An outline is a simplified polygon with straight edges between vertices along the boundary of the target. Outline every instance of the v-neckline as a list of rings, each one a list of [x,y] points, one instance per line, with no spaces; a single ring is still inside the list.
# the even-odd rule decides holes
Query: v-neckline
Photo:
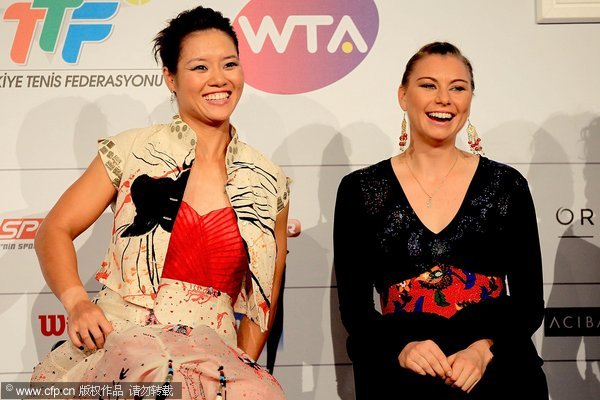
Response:
[[[484,156],[480,156],[478,160],[477,166],[458,209],[454,215],[444,227],[440,231],[435,232],[426,225],[423,222],[411,204],[393,168],[392,162],[392,158],[389,158],[387,164],[390,175],[400,193],[411,212],[413,217],[422,228],[431,235],[438,237],[442,235],[446,231],[458,220],[464,209],[470,197],[475,182],[479,177],[483,162]]]

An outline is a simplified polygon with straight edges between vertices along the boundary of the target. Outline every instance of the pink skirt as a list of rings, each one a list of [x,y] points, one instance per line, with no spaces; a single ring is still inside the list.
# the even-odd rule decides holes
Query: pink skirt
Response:
[[[181,398],[215,400],[220,393],[223,399],[264,400],[286,398],[277,380],[232,343],[231,324],[223,338],[210,324],[217,322],[222,326],[223,307],[231,307],[229,299],[212,297],[208,289],[205,296],[197,296],[199,286],[193,286],[195,296],[180,290],[171,290],[182,285],[175,285],[170,288],[168,298],[171,303],[167,308],[156,305],[157,315],[145,308],[126,302],[112,290],[105,288],[97,295],[97,302],[113,325],[113,332],[107,336],[104,348],[93,352],[81,351],[68,341],[50,353],[34,369],[31,381],[36,382],[83,384],[87,382],[111,382],[129,388],[147,383],[158,384],[169,382],[175,394],[181,389]],[[171,314],[168,323],[164,324],[157,316]],[[134,398],[125,392],[120,398]],[[162,297],[159,289],[158,302]]]

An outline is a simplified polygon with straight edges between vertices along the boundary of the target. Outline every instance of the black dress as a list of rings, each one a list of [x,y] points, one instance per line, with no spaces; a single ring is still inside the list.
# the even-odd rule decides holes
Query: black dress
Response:
[[[357,399],[410,399],[413,394],[420,399],[504,399],[523,394],[520,389],[535,395],[530,399],[548,399],[547,385],[540,358],[531,338],[542,323],[544,306],[541,257],[535,210],[526,179],[512,167],[481,157],[462,204],[452,221],[439,233],[434,233],[424,226],[411,207],[394,173],[389,159],[349,174],[341,181],[337,195],[334,226],[334,261],[342,321],[349,334],[347,349],[354,368]],[[400,367],[397,358],[404,346],[411,341],[433,339],[448,356],[482,338],[494,340],[491,350],[494,355],[482,379],[469,394],[444,384],[440,378],[424,377]],[[430,288],[431,298],[422,295],[424,289],[415,279],[436,270],[443,278],[478,292],[478,301],[447,302],[440,288]],[[374,308],[373,287],[377,291],[387,312],[382,315]],[[418,297],[402,290],[408,281],[422,289]],[[484,278],[486,285],[475,284],[475,277]],[[451,310],[447,316],[436,311]],[[436,307],[426,308],[427,301]]]

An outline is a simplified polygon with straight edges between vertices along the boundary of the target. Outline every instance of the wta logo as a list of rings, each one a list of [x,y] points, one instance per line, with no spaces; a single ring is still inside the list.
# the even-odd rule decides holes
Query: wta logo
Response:
[[[100,2],[81,0],[35,0],[28,2],[15,2],[6,8],[3,17],[4,21],[16,21],[17,25],[10,54],[11,60],[17,64],[26,64],[29,55],[34,43],[34,38],[39,25],[42,25],[38,43],[41,50],[48,53],[55,53],[59,44],[59,37],[62,41],[62,58],[65,62],[73,64],[78,62],[84,43],[91,42],[101,42],[108,38],[112,32],[113,25],[108,23],[99,23],[113,17],[118,12],[119,2]],[[70,18],[65,18],[70,10]]]
[[[317,90],[338,81],[355,69],[366,57],[374,43],[378,32],[379,18],[377,9],[373,0],[352,1],[334,0],[311,0],[283,2],[279,0],[252,0],[244,7],[234,21],[234,28],[239,37],[240,51],[247,83],[256,88],[270,93],[283,94],[296,94]]]

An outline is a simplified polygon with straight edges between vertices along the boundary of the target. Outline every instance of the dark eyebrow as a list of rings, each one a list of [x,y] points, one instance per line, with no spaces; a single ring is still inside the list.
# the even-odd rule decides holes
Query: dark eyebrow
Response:
[[[206,62],[207,60],[207,59],[200,57],[195,57],[193,58],[192,58],[185,63],[188,63],[197,61]],[[232,55],[231,55],[223,57],[223,60],[238,59],[240,58],[236,55],[234,54]]]

